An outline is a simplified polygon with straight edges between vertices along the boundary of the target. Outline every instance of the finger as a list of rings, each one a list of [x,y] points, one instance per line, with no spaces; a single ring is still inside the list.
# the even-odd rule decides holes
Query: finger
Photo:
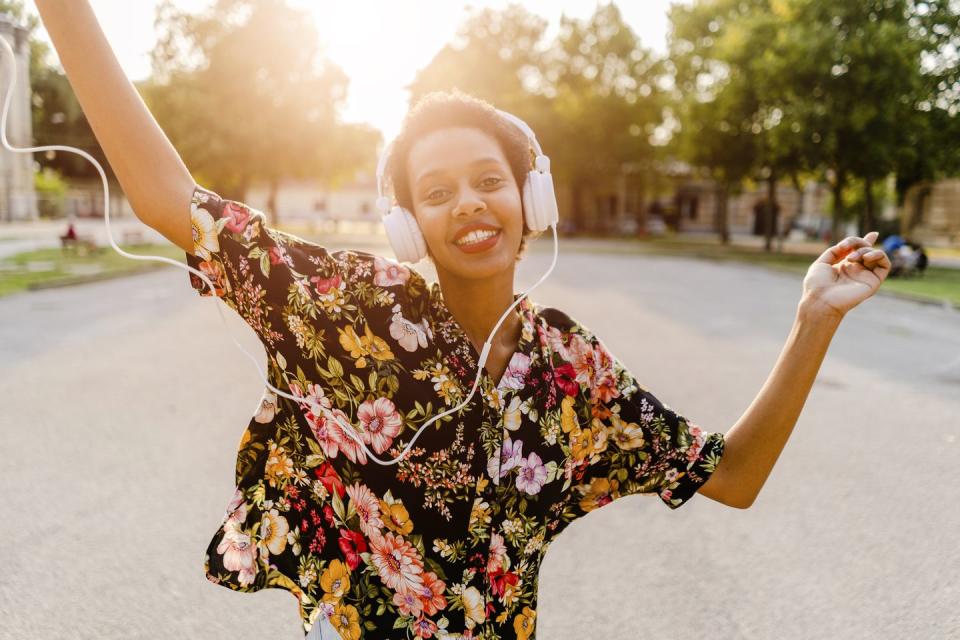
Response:
[[[817,258],[816,262],[832,265],[840,261],[853,250],[863,246],[868,246],[867,241],[862,238],[854,237],[848,237],[839,243],[827,249]]]

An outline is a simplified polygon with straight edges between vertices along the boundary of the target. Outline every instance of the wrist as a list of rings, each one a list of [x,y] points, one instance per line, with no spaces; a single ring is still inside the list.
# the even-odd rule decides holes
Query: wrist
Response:
[[[845,314],[834,307],[824,302],[815,296],[811,295],[804,295],[798,304],[797,311],[798,318],[806,320],[839,325],[844,318]]]

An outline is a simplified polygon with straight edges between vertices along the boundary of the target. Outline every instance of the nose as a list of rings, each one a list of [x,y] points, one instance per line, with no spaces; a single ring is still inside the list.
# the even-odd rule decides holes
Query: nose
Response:
[[[486,210],[487,206],[483,199],[471,188],[465,188],[460,191],[461,195],[453,210],[454,217],[463,217],[472,215]]]

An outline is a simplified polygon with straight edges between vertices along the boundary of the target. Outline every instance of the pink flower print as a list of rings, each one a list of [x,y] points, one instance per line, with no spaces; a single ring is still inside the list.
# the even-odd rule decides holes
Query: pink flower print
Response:
[[[333,289],[342,289],[343,282],[341,276],[338,274],[328,278],[322,278],[318,276],[314,276],[310,277],[310,281],[314,283],[315,289],[318,295],[326,295]]]
[[[499,569],[508,569],[510,564],[503,536],[494,531],[491,535],[487,565],[487,572],[492,573]]]
[[[516,485],[519,490],[534,496],[540,491],[546,480],[547,475],[546,468],[541,459],[536,453],[531,452],[526,459],[521,460],[519,467],[520,470],[517,476]]]
[[[428,340],[427,336],[429,331],[426,321],[416,324],[402,317],[400,310],[400,305],[393,306],[393,314],[389,332],[392,338],[398,342],[407,352],[415,352],[419,345],[422,348],[427,346]]]
[[[293,261],[282,245],[279,245],[270,247],[268,254],[271,265],[277,265],[283,263],[290,267],[293,267]]]
[[[356,429],[352,426],[346,414],[339,409],[332,409],[328,414],[327,422],[332,430],[336,433],[339,448],[350,461],[355,463],[366,464],[367,460],[366,453],[357,440],[362,440],[362,435],[358,434]],[[350,431],[349,435],[347,432],[348,428]]]
[[[596,375],[596,353],[593,347],[591,346],[579,336],[573,336],[569,349],[570,361],[576,373],[576,380],[589,388],[593,388]]]
[[[703,431],[696,425],[688,422],[688,431],[693,437],[693,441],[689,446],[686,452],[686,456],[688,463],[692,463],[696,461],[702,449],[705,440]]]
[[[423,581],[423,564],[418,555],[417,550],[400,536],[396,536],[390,531],[384,537],[377,532],[370,540],[370,560],[376,569],[381,579],[386,586],[398,593],[411,592],[417,594],[421,592]]]
[[[495,485],[497,479],[505,477],[509,471],[519,465],[522,459],[522,452],[523,442],[520,440],[514,441],[508,437],[503,442],[500,459],[493,457],[488,460],[488,473],[495,481]],[[499,474],[496,472],[499,465]]]
[[[347,487],[347,493],[359,517],[361,531],[368,536],[379,535],[383,525],[380,514],[379,500],[368,487],[359,482]]]
[[[423,610],[426,615],[435,615],[439,610],[446,608],[446,600],[444,596],[444,592],[446,588],[446,584],[433,572],[427,572],[423,574],[423,584],[420,590],[420,597]]]
[[[592,395],[592,399],[597,402],[605,404],[618,397],[620,392],[617,386],[617,381],[613,357],[610,353],[602,344],[598,343],[594,350],[594,360],[596,368],[596,375]]]
[[[222,554],[222,565],[229,571],[239,572],[239,580],[241,585],[245,586],[252,583],[257,572],[256,561],[256,547],[252,543],[249,535],[238,530],[240,529],[228,528],[217,548],[217,553]]]
[[[529,372],[531,360],[530,356],[516,351],[511,360],[498,386],[516,390],[523,388],[527,375]]]
[[[364,443],[371,447],[377,454],[381,454],[389,448],[394,438],[400,433],[402,426],[402,419],[391,400],[382,397],[372,401],[366,401],[358,408],[357,415],[361,425],[361,436]]]
[[[432,620],[425,618],[421,618],[414,623],[412,627],[415,638],[431,639],[438,631],[438,627]]]
[[[393,602],[397,607],[400,614],[405,616],[418,617],[422,610],[422,603],[418,594],[411,590],[394,593]]]
[[[375,285],[383,287],[405,284],[410,276],[410,271],[406,266],[384,258],[376,256],[374,260],[375,275],[373,281]]]
[[[246,228],[251,218],[251,214],[248,208],[240,203],[232,202],[227,202],[224,207],[223,212],[223,217],[227,218],[226,229],[233,233],[242,233]]]

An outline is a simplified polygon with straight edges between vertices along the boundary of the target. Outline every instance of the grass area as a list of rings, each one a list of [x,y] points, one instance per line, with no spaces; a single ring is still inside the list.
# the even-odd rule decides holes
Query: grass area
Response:
[[[91,255],[66,254],[59,248],[45,249],[21,253],[0,261],[0,296],[7,295],[34,287],[47,286],[152,269],[160,266],[160,262],[131,260],[120,255],[108,246]],[[650,254],[691,256],[715,260],[744,262],[804,275],[818,254],[788,253],[767,253],[759,248],[737,246],[725,247],[715,242],[667,237],[612,245],[607,250],[639,251]],[[888,278],[883,285],[884,290],[923,298],[950,302],[960,308],[960,270],[930,266],[922,277],[906,278]],[[157,244],[123,248],[131,253],[159,255],[182,261],[184,257],[183,251],[171,244]]]
[[[749,247],[725,247],[721,245],[698,242],[689,242],[672,238],[639,241],[645,251],[667,255],[692,255],[703,258],[719,260],[732,260],[751,263],[805,275],[809,267],[820,254],[781,253],[768,253],[762,250]],[[947,301],[960,308],[960,269],[929,266],[922,276],[905,278],[887,278],[881,289],[903,294],[942,301]]]
[[[0,297],[44,285],[64,284],[93,278],[108,277],[120,274],[134,273],[152,269],[163,264],[157,261],[142,261],[126,258],[108,246],[99,248],[96,252],[85,255],[66,253],[58,248],[42,249],[16,254],[0,261]],[[184,261],[184,251],[171,244],[156,244],[121,248],[132,254],[157,255]]]

